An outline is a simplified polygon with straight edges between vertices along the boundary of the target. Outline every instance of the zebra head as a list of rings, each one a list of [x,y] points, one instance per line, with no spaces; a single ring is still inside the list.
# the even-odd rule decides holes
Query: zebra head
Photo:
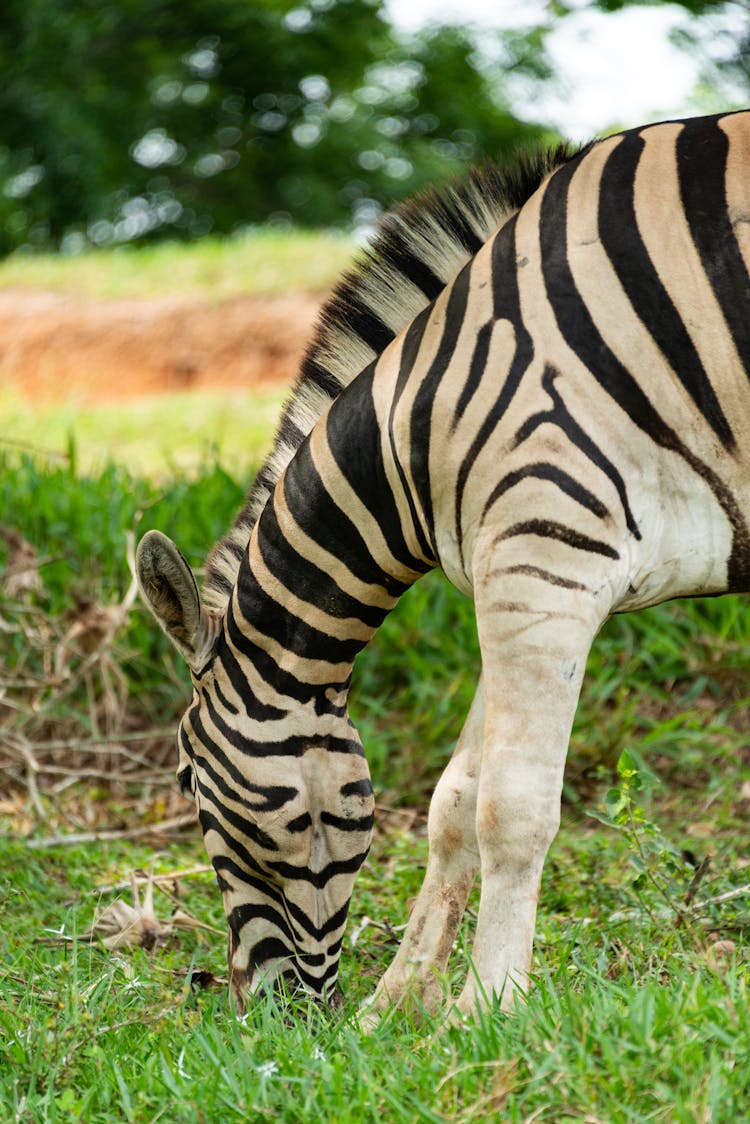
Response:
[[[344,929],[355,878],[368,850],[372,831],[374,803],[367,764],[356,732],[346,713],[345,693],[329,690],[304,703],[271,690],[241,648],[231,607],[224,613],[202,607],[193,573],[173,542],[154,530],[140,542],[136,564],[139,585],[150,610],[190,666],[194,694],[177,731],[178,781],[184,794],[194,799],[206,846],[219,883],[228,924],[228,967],[237,1008],[244,1010],[248,996],[283,979],[330,1003],[334,998]]]

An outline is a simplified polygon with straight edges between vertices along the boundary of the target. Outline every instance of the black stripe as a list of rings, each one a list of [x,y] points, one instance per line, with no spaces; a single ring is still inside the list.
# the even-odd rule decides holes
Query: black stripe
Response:
[[[311,384],[318,388],[332,401],[341,392],[341,383],[339,379],[324,367],[311,355],[304,360],[297,386],[297,394],[303,385]],[[297,403],[295,397],[287,408]]]
[[[355,292],[345,290],[339,296],[339,306],[343,315],[343,320],[349,329],[357,335],[378,355],[383,351],[394,338],[394,332],[387,326],[374,309],[369,306],[364,297]]]
[[[293,952],[296,945],[302,938],[300,934],[293,931],[286,916],[280,911],[269,904],[261,903],[242,903],[231,910],[227,918],[229,928],[240,943],[242,929],[253,920],[260,918],[277,928],[288,939],[287,953]]]
[[[286,960],[294,956],[294,950],[285,945],[278,937],[267,937],[255,944],[250,953],[248,968],[251,972],[264,965],[279,959]]]
[[[469,404],[477,391],[486,368],[490,342],[494,325],[492,322],[486,322],[478,331],[473,350],[467,377],[456,405],[451,425],[451,433],[454,433]]]
[[[503,532],[497,537],[496,542],[522,535],[530,535],[559,541],[573,548],[603,555],[616,560],[620,557],[619,553],[607,543],[593,539],[553,520],[531,519],[514,524]]]
[[[379,627],[389,610],[364,603],[342,591],[332,577],[297,553],[282,533],[273,504],[269,504],[264,512],[258,531],[258,549],[268,569],[300,599],[338,619],[352,618],[374,630]],[[332,543],[328,549],[335,554],[337,543]]]
[[[387,217],[381,231],[380,258],[396,269],[414,285],[422,291],[428,300],[434,300],[445,286],[443,281],[404,241],[404,236],[399,227],[396,217]]]
[[[399,365],[399,370],[388,420],[388,436],[393,462],[396,467],[402,489],[409,511],[412,526],[417,537],[420,550],[426,559],[434,560],[435,556],[424,534],[409,483],[398,453],[394,430],[394,418],[401,395],[414,366],[427,328],[434,309],[434,305],[428,305],[412,322],[404,335]]]
[[[317,707],[330,710],[330,706],[325,696],[328,689],[344,690],[349,683],[350,671],[340,683],[322,685],[306,683],[279,667],[275,660],[257,644],[243,633],[235,618],[232,604],[229,603],[225,625],[229,637],[233,645],[242,656],[248,660],[255,671],[275,692],[283,696],[288,696],[297,701],[305,703],[315,698]]]
[[[552,483],[582,506],[603,520],[610,514],[607,507],[587,489],[563,469],[546,462],[536,462],[508,474],[497,484],[490,494],[482,514],[483,521],[491,506],[503,495],[525,479],[534,478],[548,481]]]
[[[326,434],[330,452],[341,473],[377,523],[394,558],[404,567],[423,573],[428,568],[421,559],[411,553],[405,539],[398,506],[387,477],[382,452],[382,436],[376,415],[372,392],[374,368],[370,367],[359,375],[332,405],[326,420]]]
[[[463,213],[453,205],[450,197],[445,199],[438,197],[435,202],[434,213],[438,219],[441,229],[453,236],[473,257],[483,245],[483,241],[476,233]]]
[[[693,240],[746,372],[750,379],[750,278],[729,217],[726,194],[725,179],[729,140],[716,118],[700,119],[685,122],[677,141],[677,162],[682,202]]]
[[[278,811],[282,807],[297,796],[299,790],[294,787],[278,785],[268,786],[260,786],[252,784],[209,735],[202,722],[199,706],[193,706],[187,714],[196,739],[210,754],[212,759],[230,776],[236,787],[235,791],[251,811],[266,812]],[[180,735],[183,747],[191,760],[205,760],[196,755],[183,723],[180,728]],[[248,792],[261,799],[255,803],[248,797]]]
[[[198,817],[204,836],[211,830],[219,835],[227,849],[226,855],[212,859],[212,864],[218,875],[222,869],[232,870],[244,886],[250,887],[281,903],[282,895],[272,885],[268,873],[251,854],[241,840],[229,834],[221,820],[212,812],[206,808],[200,808]],[[234,858],[229,857],[230,851]]]
[[[551,396],[553,404],[551,410],[543,411],[531,416],[519,429],[515,436],[516,447],[531,436],[539,426],[547,423],[556,425],[565,434],[569,441],[593,463],[603,474],[607,476],[615,488],[620,499],[628,530],[639,541],[642,536],[630,508],[625,482],[620,472],[613,463],[571,416],[554,384],[556,379],[560,377],[558,370],[547,364],[542,381],[543,389]]]
[[[242,701],[245,712],[259,721],[270,721],[284,718],[288,711],[266,703],[261,703],[254,692],[243,670],[228,643],[224,628],[217,643],[216,661],[225,671],[237,695]],[[224,627],[234,641],[237,633],[237,628],[230,605]],[[216,665],[213,671],[218,672]]]
[[[331,826],[339,830],[347,832],[360,831],[370,831],[374,823],[374,813],[358,818],[350,818],[343,816],[338,816],[324,810],[321,813],[321,822],[326,825]]]
[[[469,295],[471,271],[469,262],[457,276],[448,293],[442,332],[436,354],[416,393],[410,417],[410,468],[413,485],[423,512],[431,544],[431,557],[438,558],[435,534],[429,465],[430,434],[434,401],[443,378],[454,355],[457,341],[464,319]],[[403,360],[394,395],[392,414],[397,412],[400,399],[412,368],[405,368]]]
[[[201,766],[205,776],[198,781],[201,799],[208,799],[230,826],[236,829],[240,837],[250,841],[265,851],[279,852],[279,848],[277,843],[253,821],[232,809],[223,801],[217,797],[216,789],[229,800],[237,801],[241,799],[236,791],[231,788],[205,757],[196,757],[196,767]],[[215,788],[206,783],[205,775],[210,779]]]
[[[500,572],[512,574],[520,574],[537,578],[559,587],[573,590],[588,591],[588,587],[582,583],[568,579],[537,566],[524,564],[517,564],[505,568]]]
[[[276,445],[283,444],[290,445],[294,450],[300,445],[305,438],[306,434],[297,424],[292,418],[291,413],[287,412],[282,416],[276,440]]]
[[[574,282],[567,257],[567,191],[577,165],[575,160],[554,173],[542,198],[540,220],[540,238],[543,274],[547,295],[559,328],[566,340],[596,380],[634,422],[661,447],[678,450],[681,443],[665,423],[633,376],[606,344]]]
[[[275,600],[262,586],[256,577],[251,564],[241,566],[237,580],[237,597],[243,615],[256,631],[277,644],[285,651],[309,659],[320,660],[336,664],[352,664],[356,655],[364,646],[367,641],[357,638],[340,639],[310,625],[282,602]],[[275,563],[291,586],[294,582],[294,572],[292,568],[286,568],[281,560],[276,558]],[[264,522],[274,517],[267,508],[261,516],[259,523],[259,537],[265,534]]]
[[[212,684],[213,690],[215,691],[218,701],[225,710],[234,715],[239,714],[239,710],[233,703],[228,700],[221,687],[214,676]]]
[[[312,818],[309,812],[305,812],[290,821],[285,825],[287,831],[293,834],[301,833],[309,828],[312,824]]]
[[[750,538],[745,520],[731,491],[709,467],[687,449],[655,409],[634,377],[612,352],[600,334],[589,311],[574,283],[567,258],[567,196],[570,180],[578,164],[574,160],[554,173],[543,196],[541,206],[540,237],[543,273],[548,299],[563,337],[585,365],[593,377],[634,423],[658,445],[680,455],[694,472],[706,482],[724,511],[733,529],[732,551],[728,564],[728,591],[745,592],[750,586]]]
[[[512,216],[495,238],[492,245],[492,277],[494,314],[495,320],[506,320],[513,326],[515,337],[515,348],[508,372],[496,400],[488,412],[458,470],[456,485],[454,521],[462,568],[464,564],[462,516],[464,491],[473,465],[499,422],[506,412],[534,355],[533,343],[521,317],[518,285],[515,236],[516,216]]]
[[[726,448],[734,447],[734,436],[696,349],[679,314],[661,280],[640,234],[635,209],[635,175],[646,142],[639,134],[633,132],[625,135],[606,162],[600,184],[598,227],[602,244],[636,314],[659,348],[686,391]],[[722,164],[716,171],[719,178],[723,169]]]
[[[206,699],[205,704],[210,718],[220,735],[232,746],[247,757],[258,758],[273,756],[300,757],[308,750],[314,748],[323,748],[332,753],[352,754],[358,757],[364,756],[360,742],[355,738],[339,738],[330,734],[320,735],[312,733],[304,735],[294,735],[277,740],[268,739],[261,742],[249,739],[240,731],[230,726],[216,709],[210,699]],[[196,735],[203,744],[210,748],[213,755],[218,757],[220,751],[206,730],[198,713],[191,719]]]
[[[267,866],[285,881],[304,881],[321,890],[333,879],[342,874],[350,874],[355,873],[359,870],[367,855],[369,847],[361,852],[346,860],[338,860],[329,862],[319,871],[312,871],[308,866],[298,866],[285,862],[269,861]]]
[[[320,941],[343,926],[347,917],[350,903],[348,899],[320,928],[314,925],[310,917],[291,901],[284,898],[283,894],[271,884],[248,877],[247,872],[228,855],[215,857],[212,862],[220,882],[229,885],[219,872],[225,871],[231,873],[238,882],[249,885],[280,904],[293,923],[312,940]]]
[[[372,796],[373,792],[372,784],[368,778],[364,778],[356,781],[345,783],[339,790],[341,795],[345,797],[350,796],[357,796],[368,797]]]
[[[372,558],[356,525],[334,502],[324,488],[311,457],[308,441],[305,441],[290,464],[284,478],[284,495],[291,514],[306,535],[325,549],[337,555],[347,568],[362,582],[382,586],[391,596],[400,597],[409,586],[385,574]]]

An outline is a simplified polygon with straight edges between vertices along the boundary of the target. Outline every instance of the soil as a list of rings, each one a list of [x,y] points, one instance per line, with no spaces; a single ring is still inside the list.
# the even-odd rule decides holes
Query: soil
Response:
[[[234,388],[292,381],[309,338],[320,302],[316,297],[301,294],[279,297],[239,297],[219,302],[194,297],[100,301],[25,289],[0,290],[0,380],[29,399],[54,402],[73,399],[82,404],[188,389]]]

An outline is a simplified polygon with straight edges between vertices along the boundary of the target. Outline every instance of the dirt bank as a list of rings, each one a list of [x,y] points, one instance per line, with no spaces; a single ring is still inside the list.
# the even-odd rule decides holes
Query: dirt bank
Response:
[[[228,388],[292,380],[309,337],[320,301],[306,294],[269,298],[241,297],[216,303],[199,298],[97,301],[25,289],[0,290],[0,377],[3,383],[29,398],[47,401],[74,400],[83,404],[180,389]]]

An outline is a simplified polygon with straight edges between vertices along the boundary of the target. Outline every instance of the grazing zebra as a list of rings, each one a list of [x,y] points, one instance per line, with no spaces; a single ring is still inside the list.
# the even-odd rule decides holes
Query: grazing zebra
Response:
[[[481,869],[481,894],[471,973],[457,1004],[462,1013],[499,995],[505,1008],[528,983],[540,875],[558,823],[565,756],[589,647],[607,616],[675,597],[750,589],[750,453],[744,432],[750,423],[750,111],[640,127],[573,151],[565,149],[474,174],[465,185],[409,203],[386,220],[370,252],[327,304],[273,449],[232,529],[209,557],[202,603],[192,572],[175,546],[156,530],[143,537],[136,562],[148,606],[190,665],[195,693],[178,731],[179,783],[194,798],[228,918],[230,978],[238,1002],[277,976],[291,976],[320,998],[332,999],[352,887],[370,844],[374,804],[367,763],[346,706],[353,660],[407,587],[436,565],[475,601],[483,672],[465,726],[430,804],[428,868],[402,944],[375,994],[379,1008],[415,993],[431,1009],[442,999],[439,985],[475,875]]]

